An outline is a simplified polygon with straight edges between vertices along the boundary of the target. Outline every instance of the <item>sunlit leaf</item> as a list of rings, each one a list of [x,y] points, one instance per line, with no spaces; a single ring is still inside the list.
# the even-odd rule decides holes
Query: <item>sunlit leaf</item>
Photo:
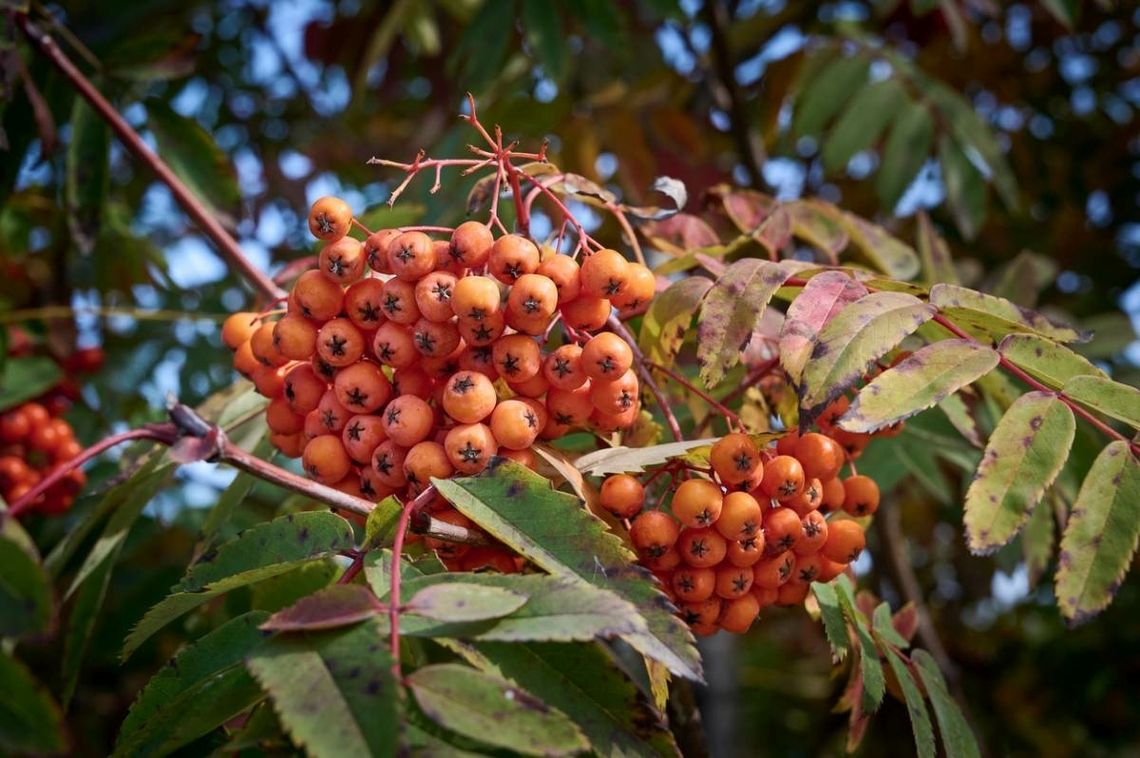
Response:
[[[1107,378],[1103,371],[1085,358],[1066,347],[1046,338],[1033,334],[1019,333],[1006,336],[998,346],[999,352],[1009,361],[1041,381],[1059,390],[1063,388],[1070,379],[1084,375]]]
[[[713,285],[712,280],[701,276],[685,277],[654,298],[643,319],[638,342],[649,360],[660,365],[671,366],[690,328],[691,321],[706,294]]]
[[[1065,395],[1081,404],[1115,419],[1125,422],[1134,428],[1140,429],[1140,389],[1120,383],[1099,375],[1079,375],[1066,380],[1063,390]]]
[[[940,283],[932,287],[930,293],[930,303],[938,307],[942,314],[957,324],[975,328],[997,340],[1012,332],[1024,332],[1033,333],[1061,342],[1085,341],[1089,335],[1067,326],[1055,324],[1039,313],[1016,305],[1008,300],[954,285]]]
[[[781,364],[794,384],[799,384],[802,374],[820,330],[844,307],[867,294],[867,288],[843,272],[834,271],[821,273],[809,279],[802,292],[791,302],[781,329],[779,351]]]
[[[917,255],[913,248],[890,234],[882,227],[867,221],[853,214],[844,212],[843,219],[852,244],[872,265],[888,275],[898,280],[911,280],[919,274],[920,263]]]
[[[574,464],[579,471],[584,474],[599,476],[616,473],[626,473],[643,471],[648,467],[658,465],[674,458],[683,456],[692,449],[707,446],[717,441],[718,437],[669,443],[642,448],[632,448],[622,447],[604,448],[579,457]]]

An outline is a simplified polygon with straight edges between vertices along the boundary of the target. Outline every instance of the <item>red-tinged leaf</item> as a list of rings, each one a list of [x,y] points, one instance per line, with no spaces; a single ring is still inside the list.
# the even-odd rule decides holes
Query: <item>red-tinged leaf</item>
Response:
[[[702,381],[708,386],[714,386],[722,380],[726,372],[740,362],[740,354],[747,345],[768,303],[775,293],[800,265],[795,262],[775,263],[753,259],[746,259],[732,263],[703,300],[699,316],[697,356]]]
[[[259,627],[264,630],[283,632],[324,630],[356,623],[386,610],[386,606],[378,600],[369,587],[361,584],[344,584],[329,587],[303,598],[291,606],[274,614]]]
[[[752,190],[732,190],[722,185],[709,191],[710,196],[720,199],[725,212],[739,231],[749,234],[758,229],[765,220],[780,205],[776,199],[768,195]]]
[[[712,280],[698,275],[677,281],[653,300],[643,319],[638,343],[651,362],[670,367],[689,330],[693,316],[713,284]]]
[[[650,221],[640,227],[654,246],[666,253],[673,255],[681,255],[694,249],[719,244],[719,239],[715,231],[708,223],[698,216],[685,213],[679,213],[669,218],[659,221]]]
[[[904,606],[894,613],[891,620],[891,624],[901,637],[909,642],[912,641],[917,631],[918,623],[918,614],[916,605],[912,602],[908,602]]]
[[[792,220],[792,232],[794,236],[806,242],[822,252],[827,262],[837,266],[839,254],[848,246],[849,237],[844,225],[841,211],[834,206],[821,200],[808,199],[795,201],[784,205]]]
[[[454,582],[433,585],[420,590],[405,604],[404,610],[426,618],[448,622],[462,622],[481,621],[505,616],[527,604],[528,597],[524,594],[503,588]]]
[[[938,307],[941,313],[960,326],[971,329],[981,334],[998,340],[1010,333],[1019,332],[1035,333],[1059,342],[1087,342],[1090,334],[1065,325],[1054,323],[1040,313],[1017,305],[1003,298],[948,284],[937,284],[930,289],[930,303]]]
[[[871,223],[853,214],[844,213],[843,218],[852,243],[871,264],[894,279],[909,281],[919,273],[920,265],[918,257],[914,249],[889,233],[882,227]]]
[[[780,251],[790,242],[792,235],[792,218],[784,206],[780,205],[775,207],[772,211],[750,235],[767,250],[771,259],[776,259]]]
[[[722,276],[727,269],[728,265],[722,261],[705,254],[699,253],[694,255],[694,258],[700,266],[717,277]]]
[[[781,364],[793,382],[798,384],[818,333],[839,310],[867,294],[865,287],[841,271],[828,271],[811,278],[802,291],[789,306],[780,337],[780,354]]]

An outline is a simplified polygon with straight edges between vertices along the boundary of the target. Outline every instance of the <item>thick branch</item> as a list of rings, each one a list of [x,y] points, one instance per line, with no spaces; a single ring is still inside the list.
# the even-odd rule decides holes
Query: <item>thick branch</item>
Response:
[[[96,112],[111,128],[128,151],[149,167],[170,190],[179,204],[218,248],[223,257],[242,274],[247,283],[269,299],[281,297],[285,294],[268,275],[257,268],[245,255],[236,241],[203,204],[159,156],[149,149],[142,139],[78,68],[71,61],[48,34],[42,31],[24,15],[16,15],[17,23],[37,48],[64,76],[75,90],[93,107]]]

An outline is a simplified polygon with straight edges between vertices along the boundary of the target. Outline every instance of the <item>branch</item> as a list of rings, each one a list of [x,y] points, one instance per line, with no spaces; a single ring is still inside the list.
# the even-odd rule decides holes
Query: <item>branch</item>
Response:
[[[683,437],[679,424],[664,395],[654,380],[648,368],[648,361],[625,325],[612,313],[606,324],[628,344],[634,356],[634,366],[642,381],[654,396],[663,413],[675,440],[682,441]]]
[[[33,44],[64,76],[74,88],[108,124],[128,151],[149,167],[170,190],[178,203],[212,241],[229,264],[238,269],[248,284],[269,299],[281,297],[285,294],[268,275],[257,268],[245,255],[236,241],[193,193],[158,155],[149,149],[142,139],[67,56],[49,35],[42,31],[26,15],[18,14],[14,19]]]

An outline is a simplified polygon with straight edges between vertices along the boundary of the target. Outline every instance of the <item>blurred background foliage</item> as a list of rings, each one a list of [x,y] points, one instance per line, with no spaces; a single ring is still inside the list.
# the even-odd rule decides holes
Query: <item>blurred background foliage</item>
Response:
[[[470,135],[456,117],[468,90],[477,96],[481,118],[530,146],[549,138],[551,159],[635,202],[647,201],[653,177],[669,174],[688,184],[691,212],[700,210],[703,191],[723,181],[754,187],[786,199],[815,195],[884,224],[909,241],[924,211],[946,240],[962,281],[1079,321],[1098,335],[1081,349],[1122,381],[1137,384],[1140,350],[1132,325],[1140,313],[1140,12],[1132,2],[925,0],[854,2],[607,0],[258,1],[75,0],[34,9],[59,19],[56,36],[126,117],[205,200],[259,265],[274,270],[313,251],[302,221],[311,200],[338,193],[374,224],[460,221],[473,180],[450,176],[436,195],[417,181],[392,211],[382,204],[399,177],[365,164],[370,155],[409,161],[421,146],[437,157],[462,154]],[[54,72],[9,30],[3,49],[5,104],[0,167],[0,319],[21,322],[57,353],[96,343],[105,347],[108,367],[89,382],[71,418],[84,441],[159,417],[167,390],[194,404],[233,379],[216,327],[226,313],[254,305],[251,296],[145,169],[132,160]],[[1102,617],[1067,631],[1052,602],[1049,566],[1018,540],[994,559],[970,557],[961,537],[962,468],[953,461],[977,454],[951,429],[925,415],[897,443],[873,445],[860,467],[890,486],[891,516],[878,519],[860,583],[897,606],[905,599],[893,555],[911,566],[940,638],[959,671],[955,687],[991,754],[1122,755],[1139,751],[1140,587],[1131,579]],[[714,755],[812,755],[842,751],[845,718],[828,713],[838,694],[821,631],[800,612],[775,611],[745,639],[716,638],[707,643],[712,687],[700,693]],[[121,667],[116,656],[127,628],[178,578],[208,506],[231,475],[196,463],[149,505],[144,526],[133,531],[90,641],[90,658],[69,711],[81,754],[105,754],[134,692],[192,629],[176,625]],[[889,700],[860,748],[868,756],[911,752],[905,708]],[[47,643],[24,654],[53,685],[58,649]],[[251,523],[278,507],[255,487],[243,510]],[[42,543],[59,538],[67,521],[32,525]],[[75,318],[31,319],[51,306],[75,307]],[[1048,512],[1037,526],[1038,544],[1054,539]]]

